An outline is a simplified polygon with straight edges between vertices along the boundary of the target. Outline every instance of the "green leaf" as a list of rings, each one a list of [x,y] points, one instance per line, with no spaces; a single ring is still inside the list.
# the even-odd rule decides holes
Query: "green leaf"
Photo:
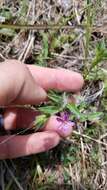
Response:
[[[0,16],[1,16],[5,18],[5,20],[11,20],[13,17],[11,10],[7,7],[4,7],[0,9]]]
[[[27,21],[27,17],[26,17],[28,10],[29,5],[28,7],[29,3],[29,1],[27,0],[21,0],[20,3],[20,7],[19,5],[20,9],[17,16],[18,16],[18,22],[20,22],[20,24],[25,24]]]
[[[16,32],[12,29],[7,28],[4,28],[0,29],[0,34],[3,35],[10,37],[12,37],[16,35]]]
[[[44,66],[44,62],[48,57],[49,50],[48,43],[48,34],[46,33],[41,33],[42,39],[42,49],[40,53],[37,58],[37,60],[39,64]]]
[[[55,50],[54,49],[59,47],[61,45],[60,42],[59,38],[57,38],[53,37],[51,44],[51,50]]]
[[[43,42],[43,46],[42,53],[44,57],[45,60],[48,56],[48,34],[44,33],[42,33]]]
[[[93,113],[89,113],[87,116],[87,120],[91,121],[100,119],[103,114],[102,112],[97,112]]]
[[[67,107],[70,111],[75,117],[75,119],[78,119],[82,122],[86,121],[87,117],[86,119],[86,115],[80,112],[79,108],[76,108],[78,107],[74,104],[68,104]],[[72,120],[72,116],[71,114],[71,118]]]
[[[59,112],[59,108],[55,106],[46,106],[38,108],[38,110],[45,114],[51,115],[55,114]]]
[[[68,104],[67,107],[70,111],[72,113],[79,119],[80,119],[82,114],[81,114],[79,110],[76,106],[75,104]]]
[[[101,52],[102,50],[106,49],[105,41],[103,39],[102,41],[97,43],[96,50],[97,52]]]
[[[45,122],[47,121],[47,119],[46,115],[40,115],[38,116],[37,116],[35,121],[34,121],[33,125],[36,131],[43,127]]]
[[[104,39],[103,41],[99,42],[96,47],[95,53],[95,57],[92,62],[92,68],[99,64],[101,61],[106,60],[107,60],[107,50]]]
[[[56,93],[58,92],[55,92],[51,90],[50,90],[48,94],[49,99],[53,101],[53,102],[58,104],[61,103],[62,99],[62,96],[58,94]]]

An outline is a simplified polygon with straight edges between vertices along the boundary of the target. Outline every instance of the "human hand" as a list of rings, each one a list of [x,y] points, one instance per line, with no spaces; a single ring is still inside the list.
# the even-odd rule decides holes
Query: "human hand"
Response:
[[[21,108],[16,108],[15,105],[37,104],[46,100],[47,96],[46,92],[50,89],[55,89],[65,91],[70,91],[75,92],[80,90],[83,85],[83,79],[81,75],[75,72],[63,69],[53,69],[40,67],[38,66],[21,64],[18,60],[6,60],[5,62],[1,63],[0,68],[0,106],[6,106],[4,117],[4,127],[6,130],[10,130],[18,128],[26,128],[34,121],[37,114],[35,111],[29,109]],[[65,137],[69,135],[72,131],[72,127],[70,123],[66,123],[66,127],[63,123],[59,128],[60,123],[57,121],[56,116],[52,116],[45,125],[45,126],[41,132],[37,132],[33,134],[27,135],[18,135],[11,138],[8,135],[4,136],[0,136],[0,159],[13,158],[43,152],[48,150],[56,146],[60,141],[61,137]]]

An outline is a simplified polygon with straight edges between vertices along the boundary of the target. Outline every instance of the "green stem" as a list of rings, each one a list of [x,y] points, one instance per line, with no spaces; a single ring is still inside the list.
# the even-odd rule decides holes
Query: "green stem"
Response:
[[[50,30],[65,29],[69,29],[73,30],[77,27],[81,28],[82,26],[83,25],[79,25],[75,27],[76,26],[62,25],[20,25],[6,24],[0,24],[0,28],[5,28],[14,29],[18,29],[33,30],[44,30],[49,29]]]

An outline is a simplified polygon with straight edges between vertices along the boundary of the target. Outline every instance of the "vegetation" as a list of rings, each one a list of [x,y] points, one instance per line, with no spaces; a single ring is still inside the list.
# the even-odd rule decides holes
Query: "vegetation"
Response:
[[[80,72],[84,76],[85,82],[84,87],[79,95],[62,92],[52,91],[48,92],[48,94],[50,101],[46,104],[35,107],[43,113],[35,120],[36,130],[44,124],[50,115],[56,114],[67,113],[69,119],[75,122],[76,126],[71,136],[65,140],[64,138],[59,146],[48,152],[14,160],[2,161],[0,162],[1,184],[1,189],[11,190],[24,189],[36,189],[41,190],[66,189],[81,190],[79,189],[96,190],[107,190],[107,119],[106,115],[107,107],[107,68],[106,64],[107,58],[107,40],[106,23],[105,18],[107,17],[106,8],[107,5],[106,0],[93,0],[75,1],[65,0],[53,1],[49,0],[45,1],[26,0],[14,1],[2,0],[0,3],[0,59],[1,61],[7,58],[16,58],[27,64],[36,64],[51,67],[61,67],[74,70]],[[71,97],[75,99],[76,104],[68,101],[69,97]]]

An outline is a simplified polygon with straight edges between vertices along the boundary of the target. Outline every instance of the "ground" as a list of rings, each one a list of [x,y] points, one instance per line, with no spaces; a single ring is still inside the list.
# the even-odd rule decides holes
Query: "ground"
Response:
[[[52,0],[42,0],[38,1],[34,0],[22,0],[18,1],[2,0],[0,2],[0,61],[7,59],[17,59],[27,64],[37,64],[42,66],[55,67],[61,67],[80,72],[84,76],[85,84],[79,95],[73,95],[76,101],[76,106],[70,108],[73,113],[77,127],[71,136],[65,140],[62,141],[58,147],[46,153],[35,155],[14,160],[0,161],[0,172],[1,178],[0,185],[2,190],[32,189],[45,190],[57,189],[90,190],[107,190],[107,119],[106,115],[107,107],[107,67],[106,63],[107,59],[107,20],[107,1],[105,0]]]

